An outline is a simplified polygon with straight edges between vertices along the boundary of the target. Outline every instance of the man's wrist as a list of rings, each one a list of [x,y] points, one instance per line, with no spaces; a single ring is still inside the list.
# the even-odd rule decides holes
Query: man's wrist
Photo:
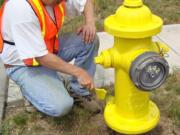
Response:
[[[86,24],[94,25],[95,27],[95,22],[93,21],[86,21]]]
[[[82,69],[78,67],[75,67],[75,68],[72,75],[76,77],[77,79],[78,77],[78,75],[79,77],[82,72]]]

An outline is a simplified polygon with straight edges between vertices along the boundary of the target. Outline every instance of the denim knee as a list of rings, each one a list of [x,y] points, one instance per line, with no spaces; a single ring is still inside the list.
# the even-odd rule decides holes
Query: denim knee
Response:
[[[93,42],[89,43],[88,47],[90,51],[91,50],[93,49],[93,51],[96,55],[98,52],[100,44],[99,37],[96,35],[94,38]]]
[[[69,97],[68,96],[65,100],[59,99],[60,100],[56,102],[51,104],[49,108],[48,106],[45,110],[44,108],[44,113],[45,113],[50,116],[57,117],[63,116],[67,114],[71,109],[73,105],[73,98]]]

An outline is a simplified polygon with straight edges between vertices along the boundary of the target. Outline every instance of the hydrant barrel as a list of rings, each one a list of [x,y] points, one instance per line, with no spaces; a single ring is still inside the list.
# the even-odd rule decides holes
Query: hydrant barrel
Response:
[[[137,119],[143,117],[148,113],[149,99],[149,93],[138,90],[133,84],[126,71],[125,71],[121,69],[117,69],[115,73],[115,78],[116,82],[115,85],[115,89],[119,89],[115,91],[115,102],[118,113],[124,117],[125,118],[132,119],[130,120]]]

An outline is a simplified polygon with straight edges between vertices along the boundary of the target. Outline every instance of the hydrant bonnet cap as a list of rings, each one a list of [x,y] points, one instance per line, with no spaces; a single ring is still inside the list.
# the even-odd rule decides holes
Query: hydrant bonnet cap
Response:
[[[138,7],[143,5],[143,4],[142,0],[125,0],[123,4],[124,6],[131,7]]]
[[[132,38],[136,39],[139,38],[143,38],[150,37],[159,33],[161,30],[163,23],[162,19],[159,17],[153,14],[152,13],[150,9],[146,6],[142,4],[142,5],[143,6],[126,6],[129,5],[141,5],[141,4],[134,4],[139,1],[140,2],[139,0],[128,0],[124,2],[124,5],[119,7],[114,15],[112,15],[106,18],[104,22],[105,30],[107,32],[115,36],[123,38]]]

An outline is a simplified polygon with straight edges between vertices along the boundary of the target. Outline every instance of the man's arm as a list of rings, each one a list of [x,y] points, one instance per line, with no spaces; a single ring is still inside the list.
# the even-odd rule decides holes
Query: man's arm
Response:
[[[85,24],[79,28],[78,27],[77,33],[80,34],[82,33],[83,34],[83,38],[85,42],[85,43],[89,43],[93,41],[96,33],[96,30],[94,16],[94,9],[92,0],[86,0],[86,3],[84,9],[84,13],[83,11],[85,18]]]
[[[58,71],[70,74],[77,78],[80,85],[87,87],[89,89],[94,88],[92,79],[85,70],[82,69],[67,63],[60,58],[53,54],[48,53],[44,40],[41,34],[41,31],[39,23],[37,17],[32,10],[32,9],[28,4],[27,2],[22,1],[24,6],[21,6],[17,4],[14,4],[17,6],[14,6],[13,10],[18,12],[12,12],[12,16],[16,16],[11,23],[11,29],[13,38],[16,45],[17,50],[19,57],[19,59],[23,60],[29,58],[36,58],[39,63],[43,66]]]
[[[41,57],[37,57],[36,59],[41,65],[54,70],[68,74],[73,76],[77,78],[77,79],[80,84],[81,85],[87,88],[88,89],[92,89],[94,88],[94,84],[92,79],[88,73],[84,70],[83,69],[68,63],[62,60],[62,59],[55,55],[50,53],[49,53],[46,55]]]

